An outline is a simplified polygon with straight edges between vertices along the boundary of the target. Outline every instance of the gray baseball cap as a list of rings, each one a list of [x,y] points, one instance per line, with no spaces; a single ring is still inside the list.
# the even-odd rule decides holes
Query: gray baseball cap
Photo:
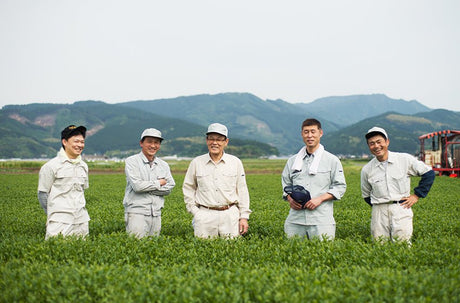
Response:
[[[144,130],[141,136],[141,141],[144,137],[148,136],[158,138],[161,140],[163,140],[164,139],[160,131],[154,128],[149,128]]]
[[[228,137],[228,131],[226,126],[222,124],[218,123],[214,123],[209,125],[206,135],[210,134],[211,133],[215,133],[220,134],[226,137]]]
[[[382,128],[375,126],[368,130],[368,131],[365,136],[367,140],[368,139],[372,137],[378,134],[384,135],[385,139],[388,139],[388,136],[385,130]]]

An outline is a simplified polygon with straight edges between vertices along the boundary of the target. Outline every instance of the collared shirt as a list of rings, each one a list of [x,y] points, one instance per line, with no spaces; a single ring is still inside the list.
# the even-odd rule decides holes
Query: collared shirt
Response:
[[[283,188],[288,185],[300,185],[310,192],[311,197],[314,198],[326,193],[329,193],[334,196],[334,199],[341,199],[346,190],[346,183],[342,165],[339,159],[332,154],[324,150],[319,163],[317,174],[309,174],[309,168],[315,156],[315,153],[304,157],[301,170],[293,170],[292,168],[296,155],[289,158],[282,173],[282,184]],[[333,216],[333,200],[322,202],[318,207],[313,210],[304,209],[300,210],[295,210],[291,208],[286,221],[290,223],[305,225],[335,224],[335,220]],[[286,196],[285,192],[283,195]]]
[[[250,211],[249,206],[250,200],[243,165],[240,159],[232,155],[224,153],[219,162],[214,163],[208,153],[197,157],[191,161],[184,180],[183,187],[183,192],[187,210],[194,215],[198,210],[198,206],[201,205],[208,207],[218,207],[237,203],[241,218],[249,219]]]
[[[39,176],[38,191],[44,192],[48,194],[47,209],[47,222],[53,221],[71,224],[78,224],[88,222],[90,219],[87,211],[85,207],[86,203],[84,194],[84,190],[89,187],[88,176],[88,167],[86,163],[82,161],[80,156],[77,160],[72,160],[67,157],[62,147],[57,156],[46,163],[40,168]]]
[[[146,215],[161,216],[161,210],[164,206],[164,196],[170,194],[175,185],[175,182],[171,174],[169,166],[166,162],[155,156],[151,167],[148,160],[142,152],[129,157],[125,160],[125,172],[127,181],[123,203],[126,213],[133,213]],[[161,186],[159,179],[164,179],[168,182],[165,185]]]
[[[371,197],[371,204],[378,204],[387,203],[393,201],[398,201],[410,195],[410,176],[420,176],[431,170],[431,168],[411,155],[406,153],[398,153],[389,151],[387,163],[380,162],[375,158],[368,162],[363,168],[361,172],[361,189],[363,198]]]

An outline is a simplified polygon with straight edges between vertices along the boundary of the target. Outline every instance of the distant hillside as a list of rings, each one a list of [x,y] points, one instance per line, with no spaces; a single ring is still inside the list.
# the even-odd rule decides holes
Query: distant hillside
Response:
[[[431,109],[414,100],[410,101],[406,101],[401,99],[392,99],[382,94],[373,94],[371,95],[361,95],[341,96],[327,97],[318,99],[310,103],[301,103],[295,104],[301,108],[314,113],[321,118],[330,120],[339,125],[346,126],[353,124],[370,117],[377,116],[390,111],[402,114],[412,115],[413,114],[430,111]]]
[[[391,149],[413,153],[418,151],[418,136],[424,133],[445,129],[460,129],[460,113],[446,110],[425,111],[425,107],[414,101],[395,100],[386,102],[387,97],[382,95],[360,96],[345,96],[343,100],[326,98],[313,102],[319,113],[314,111],[314,107],[304,108],[306,105],[292,104],[281,100],[265,101],[253,95],[244,93],[227,93],[214,95],[200,95],[157,100],[127,102],[120,104],[109,104],[98,101],[84,101],[71,104],[37,104],[4,106],[0,112],[0,158],[27,158],[45,156],[54,156],[60,145],[60,131],[69,124],[81,124],[88,127],[85,153],[123,157],[139,151],[139,136],[144,128],[155,127],[161,130],[165,138],[160,155],[194,156],[206,152],[204,134],[208,125],[213,122],[220,122],[228,125],[230,142],[227,151],[241,157],[256,157],[276,154],[287,155],[295,153],[303,144],[300,134],[301,122],[308,117],[319,118],[323,125],[324,134],[322,142],[328,150],[336,154],[351,155],[369,154],[366,144],[363,140],[365,132],[372,126],[377,125],[384,127],[390,133]],[[353,124],[345,121],[356,119],[358,115],[363,118]],[[409,115],[399,111],[411,111]],[[375,112],[382,112],[377,115],[371,115]]]
[[[53,104],[14,105],[4,107],[0,112],[0,158],[25,158],[48,157],[54,156],[60,147],[60,131],[69,124],[84,125],[88,128],[85,150],[85,154],[103,154],[115,156],[125,156],[140,150],[139,143],[139,137],[143,129],[150,127],[155,127],[161,130],[165,140],[160,152],[164,155],[194,156],[203,152],[205,127],[182,120],[158,115],[148,112],[116,105],[112,105],[101,102],[86,101],[84,102],[77,102],[71,105]],[[266,155],[278,154],[278,150],[266,144],[252,141],[232,140],[233,150],[238,156],[249,156],[256,157]],[[250,153],[243,154],[242,151],[248,150],[248,146],[252,147]]]
[[[460,130],[460,113],[441,109],[429,112],[412,115],[404,115],[392,112],[369,118],[332,133],[327,133],[323,136],[322,141],[328,150],[335,154],[351,154],[355,155],[370,154],[368,149],[364,136],[368,129],[374,126],[379,126],[384,128],[387,132],[390,139],[390,150],[405,152],[412,154],[418,153],[420,148],[418,137],[426,133],[448,129]]]
[[[299,109],[296,105],[280,100],[272,101],[265,101],[251,94],[245,93],[227,93],[214,95],[201,95],[145,101],[136,101],[120,103],[120,105],[174,118],[182,119],[205,126],[215,122],[224,123],[229,129],[229,137],[235,136],[240,138],[265,142],[277,148],[281,153],[286,154],[298,149],[299,144],[301,123],[307,118],[316,115],[314,113]],[[323,128],[329,131],[339,130],[338,125],[323,118]]]

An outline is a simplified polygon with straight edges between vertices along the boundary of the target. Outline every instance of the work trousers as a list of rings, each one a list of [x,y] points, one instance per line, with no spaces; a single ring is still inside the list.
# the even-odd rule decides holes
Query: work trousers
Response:
[[[202,238],[216,238],[214,237],[233,238],[239,236],[239,209],[235,205],[226,210],[214,210],[200,207],[198,212],[195,214],[193,222],[194,230],[194,236]]]
[[[48,221],[46,228],[46,234],[45,239],[49,239],[51,237],[57,236],[61,234],[63,237],[70,236],[79,236],[83,237],[89,235],[89,226],[88,222],[77,224],[66,223],[53,221]]]
[[[372,208],[371,231],[372,236],[376,239],[389,239],[393,240],[397,239],[402,240],[409,241],[413,232],[413,212],[411,208],[405,208],[399,203],[389,203],[385,204],[373,204]]]
[[[297,236],[302,237],[306,237],[309,239],[317,238],[320,240],[328,239],[326,240],[333,240],[335,237],[335,232],[336,228],[335,224],[313,225],[304,225],[286,222],[285,221],[284,230],[288,238]]]
[[[142,238],[148,236],[159,236],[161,229],[161,216],[157,216],[147,215],[132,213],[126,213],[125,218],[126,230],[128,234],[132,234],[138,238]]]

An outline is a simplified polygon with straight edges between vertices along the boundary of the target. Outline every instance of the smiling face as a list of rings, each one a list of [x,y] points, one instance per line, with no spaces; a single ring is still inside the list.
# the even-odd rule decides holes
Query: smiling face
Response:
[[[224,152],[224,148],[227,146],[228,142],[228,138],[222,135],[215,133],[209,133],[206,138],[206,141],[209,152],[210,155],[213,160],[219,160],[222,156]]]
[[[390,141],[378,133],[377,135],[370,137],[367,141],[368,146],[371,153],[381,162],[386,161],[388,158],[388,148]]]
[[[143,153],[149,161],[153,161],[154,158],[156,153],[160,150],[161,144],[161,139],[153,137],[146,136],[140,141],[140,145]]]
[[[303,126],[301,134],[304,142],[306,146],[308,152],[311,153],[315,152],[316,150],[319,146],[320,142],[320,138],[322,137],[323,133],[322,129],[319,128],[318,125],[310,125],[308,126]]]
[[[67,139],[62,139],[62,144],[68,157],[71,159],[76,159],[82,152],[84,148],[85,144],[85,138],[80,134],[71,137]]]

